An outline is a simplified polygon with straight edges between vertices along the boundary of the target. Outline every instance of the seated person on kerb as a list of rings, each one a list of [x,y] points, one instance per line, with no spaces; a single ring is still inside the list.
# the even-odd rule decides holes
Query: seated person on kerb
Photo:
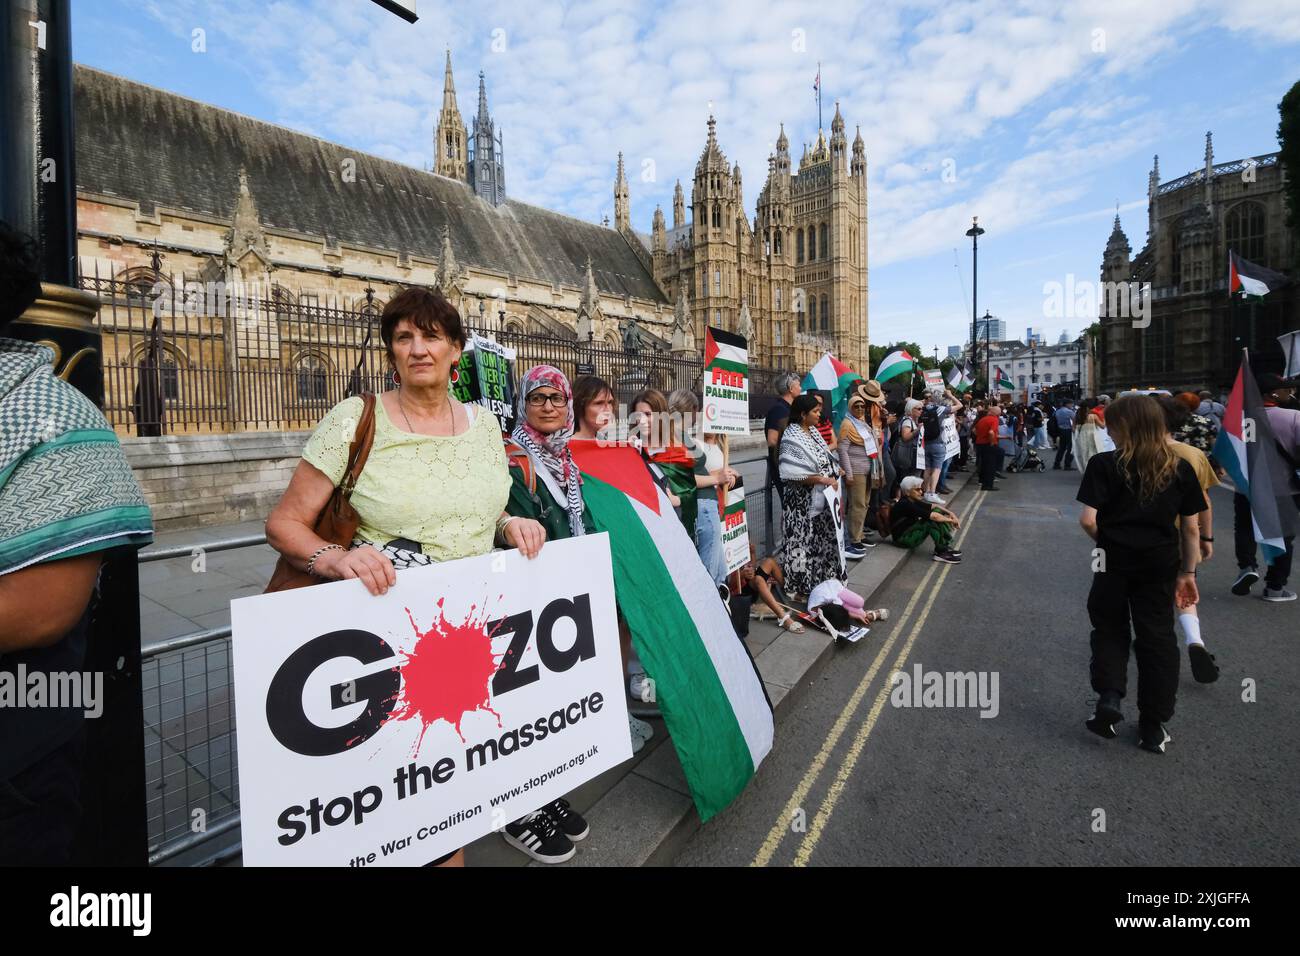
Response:
[[[956,564],[961,562],[961,552],[951,547],[954,534],[960,526],[960,519],[948,509],[923,500],[923,481],[918,476],[908,476],[900,482],[901,497],[892,509],[890,519],[891,536],[895,544],[910,550],[927,538],[934,542],[933,560],[943,563]]]

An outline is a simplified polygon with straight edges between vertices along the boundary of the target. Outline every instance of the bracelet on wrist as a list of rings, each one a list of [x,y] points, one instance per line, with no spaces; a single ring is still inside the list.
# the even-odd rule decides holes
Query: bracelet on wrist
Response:
[[[1179,573],[1181,575],[1186,575],[1197,576],[1197,570],[1180,570]]]
[[[1213,543],[1215,538],[1211,537],[1205,537],[1203,536],[1199,539],[1204,542]]]
[[[315,570],[315,566],[317,561],[321,555],[328,551],[335,550],[346,551],[341,545],[330,543],[316,550],[310,557],[307,562],[305,570],[310,575],[319,576]]]

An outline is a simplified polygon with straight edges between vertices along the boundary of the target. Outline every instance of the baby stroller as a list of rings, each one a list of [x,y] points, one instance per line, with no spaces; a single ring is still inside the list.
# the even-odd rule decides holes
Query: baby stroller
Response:
[[[1009,455],[1010,460],[1006,463],[1006,471],[1011,472],[1043,472],[1046,466],[1042,459],[1038,457],[1035,450],[1026,443],[1017,446],[1013,455]]]

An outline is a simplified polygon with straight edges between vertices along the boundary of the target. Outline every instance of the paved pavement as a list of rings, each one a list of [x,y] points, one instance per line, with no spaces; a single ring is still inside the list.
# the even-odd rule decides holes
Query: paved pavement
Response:
[[[1201,573],[1203,633],[1223,672],[1215,685],[1195,684],[1184,657],[1172,743],[1162,757],[1138,749],[1132,682],[1119,739],[1105,742],[1083,728],[1095,697],[1088,684],[1089,543],[1077,525],[1077,472],[1050,472],[1010,476],[994,493],[979,493],[972,482],[955,502],[968,516],[963,565],[948,567],[912,556],[871,603],[889,606],[895,616],[860,645],[838,651],[778,727],[777,745],[742,798],[696,833],[676,859],[677,865],[953,865],[957,864],[1122,865],[1292,864],[1300,857],[1298,709],[1300,602],[1276,605],[1228,593],[1233,577],[1230,492],[1214,491],[1217,556]],[[891,704],[889,674],[918,666],[926,670],[998,673],[998,716],[982,719],[974,708],[900,708]],[[1253,682],[1256,702],[1243,700]]]

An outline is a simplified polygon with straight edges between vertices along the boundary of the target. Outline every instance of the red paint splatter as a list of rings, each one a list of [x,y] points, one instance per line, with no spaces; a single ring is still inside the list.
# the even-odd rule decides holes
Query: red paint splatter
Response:
[[[407,613],[417,637],[416,643],[400,666],[403,682],[401,697],[389,720],[416,719],[422,726],[412,754],[417,755],[425,733],[438,719],[450,722],[464,743],[461,725],[467,714],[482,710],[492,714],[501,727],[501,717],[489,706],[491,680],[499,666],[498,657],[493,653],[490,633],[486,630],[487,612],[472,605],[464,621],[459,624],[447,621],[441,599],[437,602],[438,616],[429,630],[421,631],[408,608]]]

